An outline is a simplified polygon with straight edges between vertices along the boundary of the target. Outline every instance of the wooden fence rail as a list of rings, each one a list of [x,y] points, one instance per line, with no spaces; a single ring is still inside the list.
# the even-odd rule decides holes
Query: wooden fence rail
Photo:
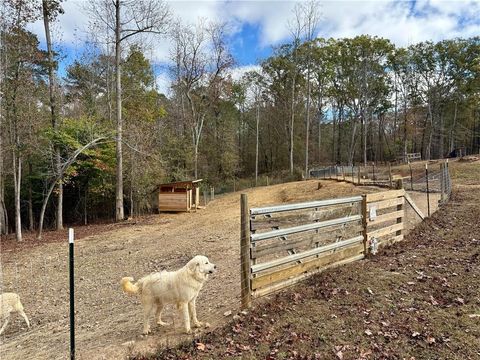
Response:
[[[315,273],[331,267],[363,259],[367,254],[376,252],[378,247],[403,239],[405,191],[401,189],[351,197],[265,207],[249,208],[246,194],[242,194],[241,205],[241,262],[242,304],[245,308],[250,305],[252,298],[260,297],[298,282]]]

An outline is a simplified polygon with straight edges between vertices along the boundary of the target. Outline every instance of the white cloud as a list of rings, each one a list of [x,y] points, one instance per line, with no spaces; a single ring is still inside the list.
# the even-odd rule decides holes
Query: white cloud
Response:
[[[163,72],[156,77],[156,82],[157,90],[167,96],[167,97],[171,95],[171,87],[170,89],[171,84],[171,80],[168,75],[167,73]]]
[[[240,80],[247,72],[254,71],[261,72],[261,66],[259,65],[244,65],[246,66],[242,66],[236,67],[230,70],[230,74],[233,80],[236,81]]]
[[[322,19],[319,25],[320,37],[349,37],[361,34],[369,34],[387,38],[398,45],[406,45],[426,40],[438,41],[445,38],[474,36],[480,34],[480,21],[478,17],[480,10],[480,0],[459,0],[455,1],[435,0],[418,0],[414,3],[406,1],[383,0],[355,1],[327,1],[322,2]],[[292,18],[292,10],[297,1],[270,1],[266,0],[252,1],[192,1],[170,0],[168,3],[174,15],[185,22],[194,23],[201,18],[231,22],[231,32],[239,32],[245,23],[258,27],[260,34],[258,44],[251,45],[261,48],[268,47],[288,40],[290,33],[287,26],[288,20]],[[86,5],[88,0],[69,0],[62,3],[66,14],[59,16],[54,39],[63,46],[68,46],[70,50],[81,52],[88,24],[88,17],[82,9]],[[156,62],[169,63],[171,43],[165,39],[157,39],[151,48],[151,59]],[[43,41],[44,37],[43,21],[38,21],[30,27]],[[243,40],[236,37],[236,43],[241,44]]]

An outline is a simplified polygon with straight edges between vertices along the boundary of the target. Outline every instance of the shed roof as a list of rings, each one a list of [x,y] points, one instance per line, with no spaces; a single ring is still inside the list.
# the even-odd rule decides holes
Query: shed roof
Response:
[[[176,187],[185,186],[192,186],[202,181],[204,179],[198,179],[196,180],[189,180],[173,182],[160,184],[157,187],[157,188],[165,186],[178,186]]]

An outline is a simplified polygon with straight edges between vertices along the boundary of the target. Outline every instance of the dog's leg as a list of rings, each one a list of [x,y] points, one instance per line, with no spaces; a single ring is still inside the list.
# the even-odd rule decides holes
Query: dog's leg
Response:
[[[183,316],[184,324],[186,333],[189,334],[191,333],[190,320],[189,308],[188,303],[181,303],[180,306]]]
[[[154,309],[154,305],[151,301],[147,300],[148,301],[145,301],[143,305],[144,307],[144,326],[143,333],[144,335],[148,335],[150,332],[150,318]]]
[[[169,323],[162,321],[161,316],[161,315],[163,308],[163,304],[159,302],[156,303],[157,307],[156,312],[157,324],[161,326],[166,326],[170,325]]]
[[[199,322],[197,318],[196,311],[196,298],[195,298],[188,303],[190,315],[194,326],[198,328],[199,327],[203,326],[203,323]]]
[[[28,328],[30,328],[30,325],[29,320],[27,316],[23,310],[21,310],[17,312],[24,318],[24,319],[26,323]]]
[[[10,315],[11,314],[7,315],[5,322],[1,328],[0,329],[0,336],[4,331],[9,322]]]
[[[190,302],[189,303],[189,309],[192,321],[195,327],[199,328],[204,326],[205,328],[209,328],[210,326],[211,325],[207,322],[202,322],[198,321],[196,311],[196,297]]]

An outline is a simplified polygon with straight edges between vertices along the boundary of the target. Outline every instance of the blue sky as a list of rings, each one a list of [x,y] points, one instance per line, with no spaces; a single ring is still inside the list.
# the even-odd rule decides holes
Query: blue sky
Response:
[[[350,37],[362,34],[368,34],[384,37],[401,46],[427,40],[437,41],[445,38],[480,36],[480,0],[457,0],[453,1],[435,0],[400,1],[392,0],[373,0],[367,1],[350,0],[346,1],[320,1],[321,15],[317,36],[328,37]],[[216,1],[212,0],[196,1],[167,1],[174,15],[184,22],[194,24],[201,18],[226,21],[230,24],[229,38],[231,51],[237,63],[233,73],[237,77],[246,71],[255,68],[260,61],[270,55],[273,47],[289,40],[290,36],[287,24],[293,15],[292,11],[297,1]],[[61,71],[83,52],[89,20],[82,8],[87,0],[66,0],[63,5],[65,12],[54,27],[54,40],[65,57],[61,66]],[[169,64],[170,43],[163,39],[154,44],[147,54],[155,64],[159,87],[166,91],[169,81],[165,68]],[[30,27],[37,34],[44,45],[43,23],[39,21]]]

